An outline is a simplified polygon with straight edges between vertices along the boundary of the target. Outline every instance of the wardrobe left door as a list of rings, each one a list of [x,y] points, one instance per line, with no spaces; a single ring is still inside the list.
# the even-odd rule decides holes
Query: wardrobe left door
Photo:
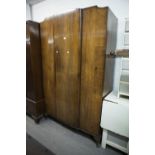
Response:
[[[44,21],[40,24],[41,36],[41,40],[42,56],[43,74],[43,85],[44,89],[45,105],[46,113],[51,116],[55,118],[56,118],[56,110],[55,93],[55,63],[54,56],[55,58],[54,47],[53,31],[53,27],[54,19],[48,19]]]
[[[75,11],[64,14],[61,15],[56,17],[56,20],[54,24],[54,47],[55,51],[56,73],[56,103],[57,119],[67,125],[77,128],[79,125],[79,109],[80,105],[79,102],[80,96],[79,98],[80,92],[80,80],[81,48],[81,35],[80,14],[80,10],[75,10]]]

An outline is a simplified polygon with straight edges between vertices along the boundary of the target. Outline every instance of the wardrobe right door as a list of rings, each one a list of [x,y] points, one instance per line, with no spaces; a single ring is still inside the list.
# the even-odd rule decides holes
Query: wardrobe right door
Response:
[[[100,121],[101,109],[102,99],[103,85],[104,75],[105,53],[106,48],[107,32],[107,8],[90,7],[90,8],[83,9],[82,32],[82,62],[81,67],[82,65],[81,76],[81,93],[80,114],[80,128],[86,132],[94,136],[94,137],[98,136],[100,127]]]

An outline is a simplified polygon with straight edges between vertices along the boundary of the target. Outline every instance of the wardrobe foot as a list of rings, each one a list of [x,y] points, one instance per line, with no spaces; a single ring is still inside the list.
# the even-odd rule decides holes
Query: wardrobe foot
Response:
[[[93,140],[94,139],[96,143],[96,147],[100,147],[101,146],[100,142],[101,140],[101,136],[93,136]]]

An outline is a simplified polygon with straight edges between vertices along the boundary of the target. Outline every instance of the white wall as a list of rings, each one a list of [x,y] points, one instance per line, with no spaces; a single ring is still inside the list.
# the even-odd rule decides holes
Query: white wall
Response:
[[[30,6],[27,2],[26,4],[26,20],[31,20],[31,11]]]
[[[105,6],[109,6],[118,19],[118,36],[117,49],[125,48],[124,47],[123,43],[124,39],[124,24],[125,26],[124,20],[129,17],[129,10],[128,6],[129,4],[129,0],[46,0],[44,1],[39,3],[32,6],[32,10],[33,20],[38,22],[42,21],[47,17],[62,13],[78,8],[82,8],[90,6],[97,5],[101,7]]]
[[[110,8],[118,19],[118,24],[117,43],[117,49],[121,49],[126,48],[124,45],[124,38],[125,22],[125,18],[128,18],[129,16],[129,0],[46,0],[44,1],[39,3],[32,6],[32,16],[34,21],[38,21],[39,22],[43,21],[46,17],[49,17],[57,14],[64,13],[68,11],[73,10],[77,8],[82,8],[91,6],[96,5],[100,7],[107,6],[111,7]],[[114,90],[117,90],[118,86],[119,74],[119,66],[120,60],[118,59],[117,58],[115,67],[114,86]]]

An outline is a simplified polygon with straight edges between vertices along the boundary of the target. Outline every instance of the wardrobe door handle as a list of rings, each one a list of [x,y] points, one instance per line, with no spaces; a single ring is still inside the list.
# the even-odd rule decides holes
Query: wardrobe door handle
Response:
[[[116,56],[115,52],[111,50],[110,51],[110,55],[112,56]]]
[[[57,49],[56,51],[57,55],[59,52]]]

